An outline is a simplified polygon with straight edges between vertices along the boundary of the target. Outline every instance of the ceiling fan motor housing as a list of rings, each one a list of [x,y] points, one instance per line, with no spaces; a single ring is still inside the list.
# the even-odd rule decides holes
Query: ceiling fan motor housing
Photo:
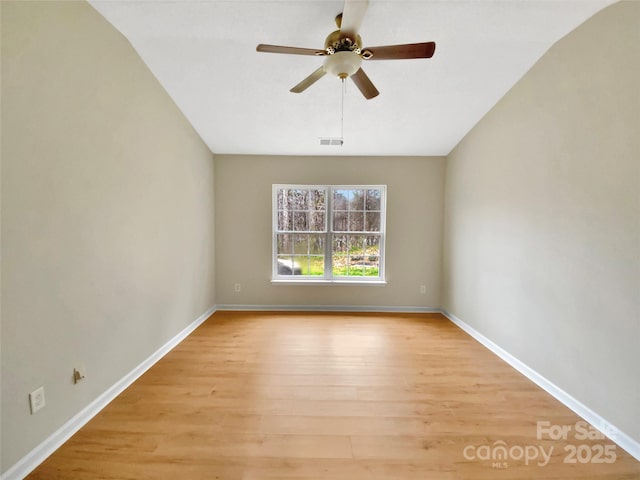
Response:
[[[336,30],[329,35],[325,41],[325,50],[326,54],[324,62],[324,68],[329,73],[343,79],[354,74],[360,67],[362,61],[361,52],[362,40],[360,35],[356,35],[356,40],[341,35],[341,30]]]
[[[336,30],[327,37],[325,41],[325,52],[329,55],[339,51],[350,51],[360,54],[362,47],[362,38],[357,34],[355,40],[342,34],[340,30]]]

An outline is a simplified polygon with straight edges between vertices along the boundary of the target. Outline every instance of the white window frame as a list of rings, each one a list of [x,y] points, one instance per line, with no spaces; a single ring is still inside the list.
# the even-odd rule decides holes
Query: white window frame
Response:
[[[272,283],[279,284],[347,284],[380,285],[386,284],[385,275],[386,212],[386,205],[387,189],[386,185],[320,185],[298,184],[272,184]],[[277,193],[279,189],[316,189],[325,191],[325,229],[321,232],[300,232],[303,233],[320,234],[324,236],[324,276],[308,275],[279,274],[278,269],[277,235],[283,233],[293,233],[278,231],[278,216]],[[380,206],[380,232],[352,232],[357,235],[370,235],[379,237],[379,257],[378,276],[333,276],[333,257],[332,252],[334,235],[348,235],[349,233],[333,231],[333,192],[337,190],[366,190],[369,189],[376,189],[381,191]]]

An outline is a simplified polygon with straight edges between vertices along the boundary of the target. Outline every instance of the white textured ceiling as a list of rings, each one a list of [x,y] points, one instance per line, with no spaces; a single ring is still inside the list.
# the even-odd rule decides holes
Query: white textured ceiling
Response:
[[[343,1],[279,0],[182,0],[178,1],[90,0],[91,4],[127,38],[212,151],[221,154],[344,155],[446,155],[555,42],[614,0],[430,0],[408,1],[371,0],[360,31],[365,47],[435,40],[437,47],[433,59],[364,61],[363,68],[381,93],[376,99],[365,100],[350,79],[347,83],[344,107],[344,146],[319,146],[319,137],[340,137],[341,113],[341,84],[338,78],[326,76],[299,95],[288,90],[321,65],[321,57],[256,53],[256,44],[262,43],[323,49],[325,37],[335,29],[334,17],[342,11]]]

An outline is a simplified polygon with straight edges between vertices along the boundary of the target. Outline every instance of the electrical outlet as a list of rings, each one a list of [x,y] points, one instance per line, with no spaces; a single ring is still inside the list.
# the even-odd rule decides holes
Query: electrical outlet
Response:
[[[426,286],[424,285],[420,285],[419,290],[421,295],[422,294],[426,294]]]
[[[45,398],[44,387],[41,386],[29,394],[29,398],[31,411],[31,414],[34,414],[45,406]]]
[[[234,291],[236,292],[240,292],[241,290],[241,284],[239,283],[235,283],[234,287]]]

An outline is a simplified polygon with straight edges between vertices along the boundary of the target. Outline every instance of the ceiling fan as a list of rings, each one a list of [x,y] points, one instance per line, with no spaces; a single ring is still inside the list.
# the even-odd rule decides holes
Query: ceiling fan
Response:
[[[325,41],[324,50],[317,49],[259,44],[256,50],[260,52],[318,56],[325,57],[323,64],[316,70],[289,91],[296,93],[301,93],[321,78],[327,73],[335,75],[344,81],[347,77],[351,77],[357,87],[368,100],[375,97],[380,93],[360,66],[363,60],[385,60],[427,58],[431,58],[435,51],[435,42],[428,42],[363,48],[361,38],[358,32],[368,6],[369,0],[345,0],[343,12],[334,19],[339,29],[329,34]]]

